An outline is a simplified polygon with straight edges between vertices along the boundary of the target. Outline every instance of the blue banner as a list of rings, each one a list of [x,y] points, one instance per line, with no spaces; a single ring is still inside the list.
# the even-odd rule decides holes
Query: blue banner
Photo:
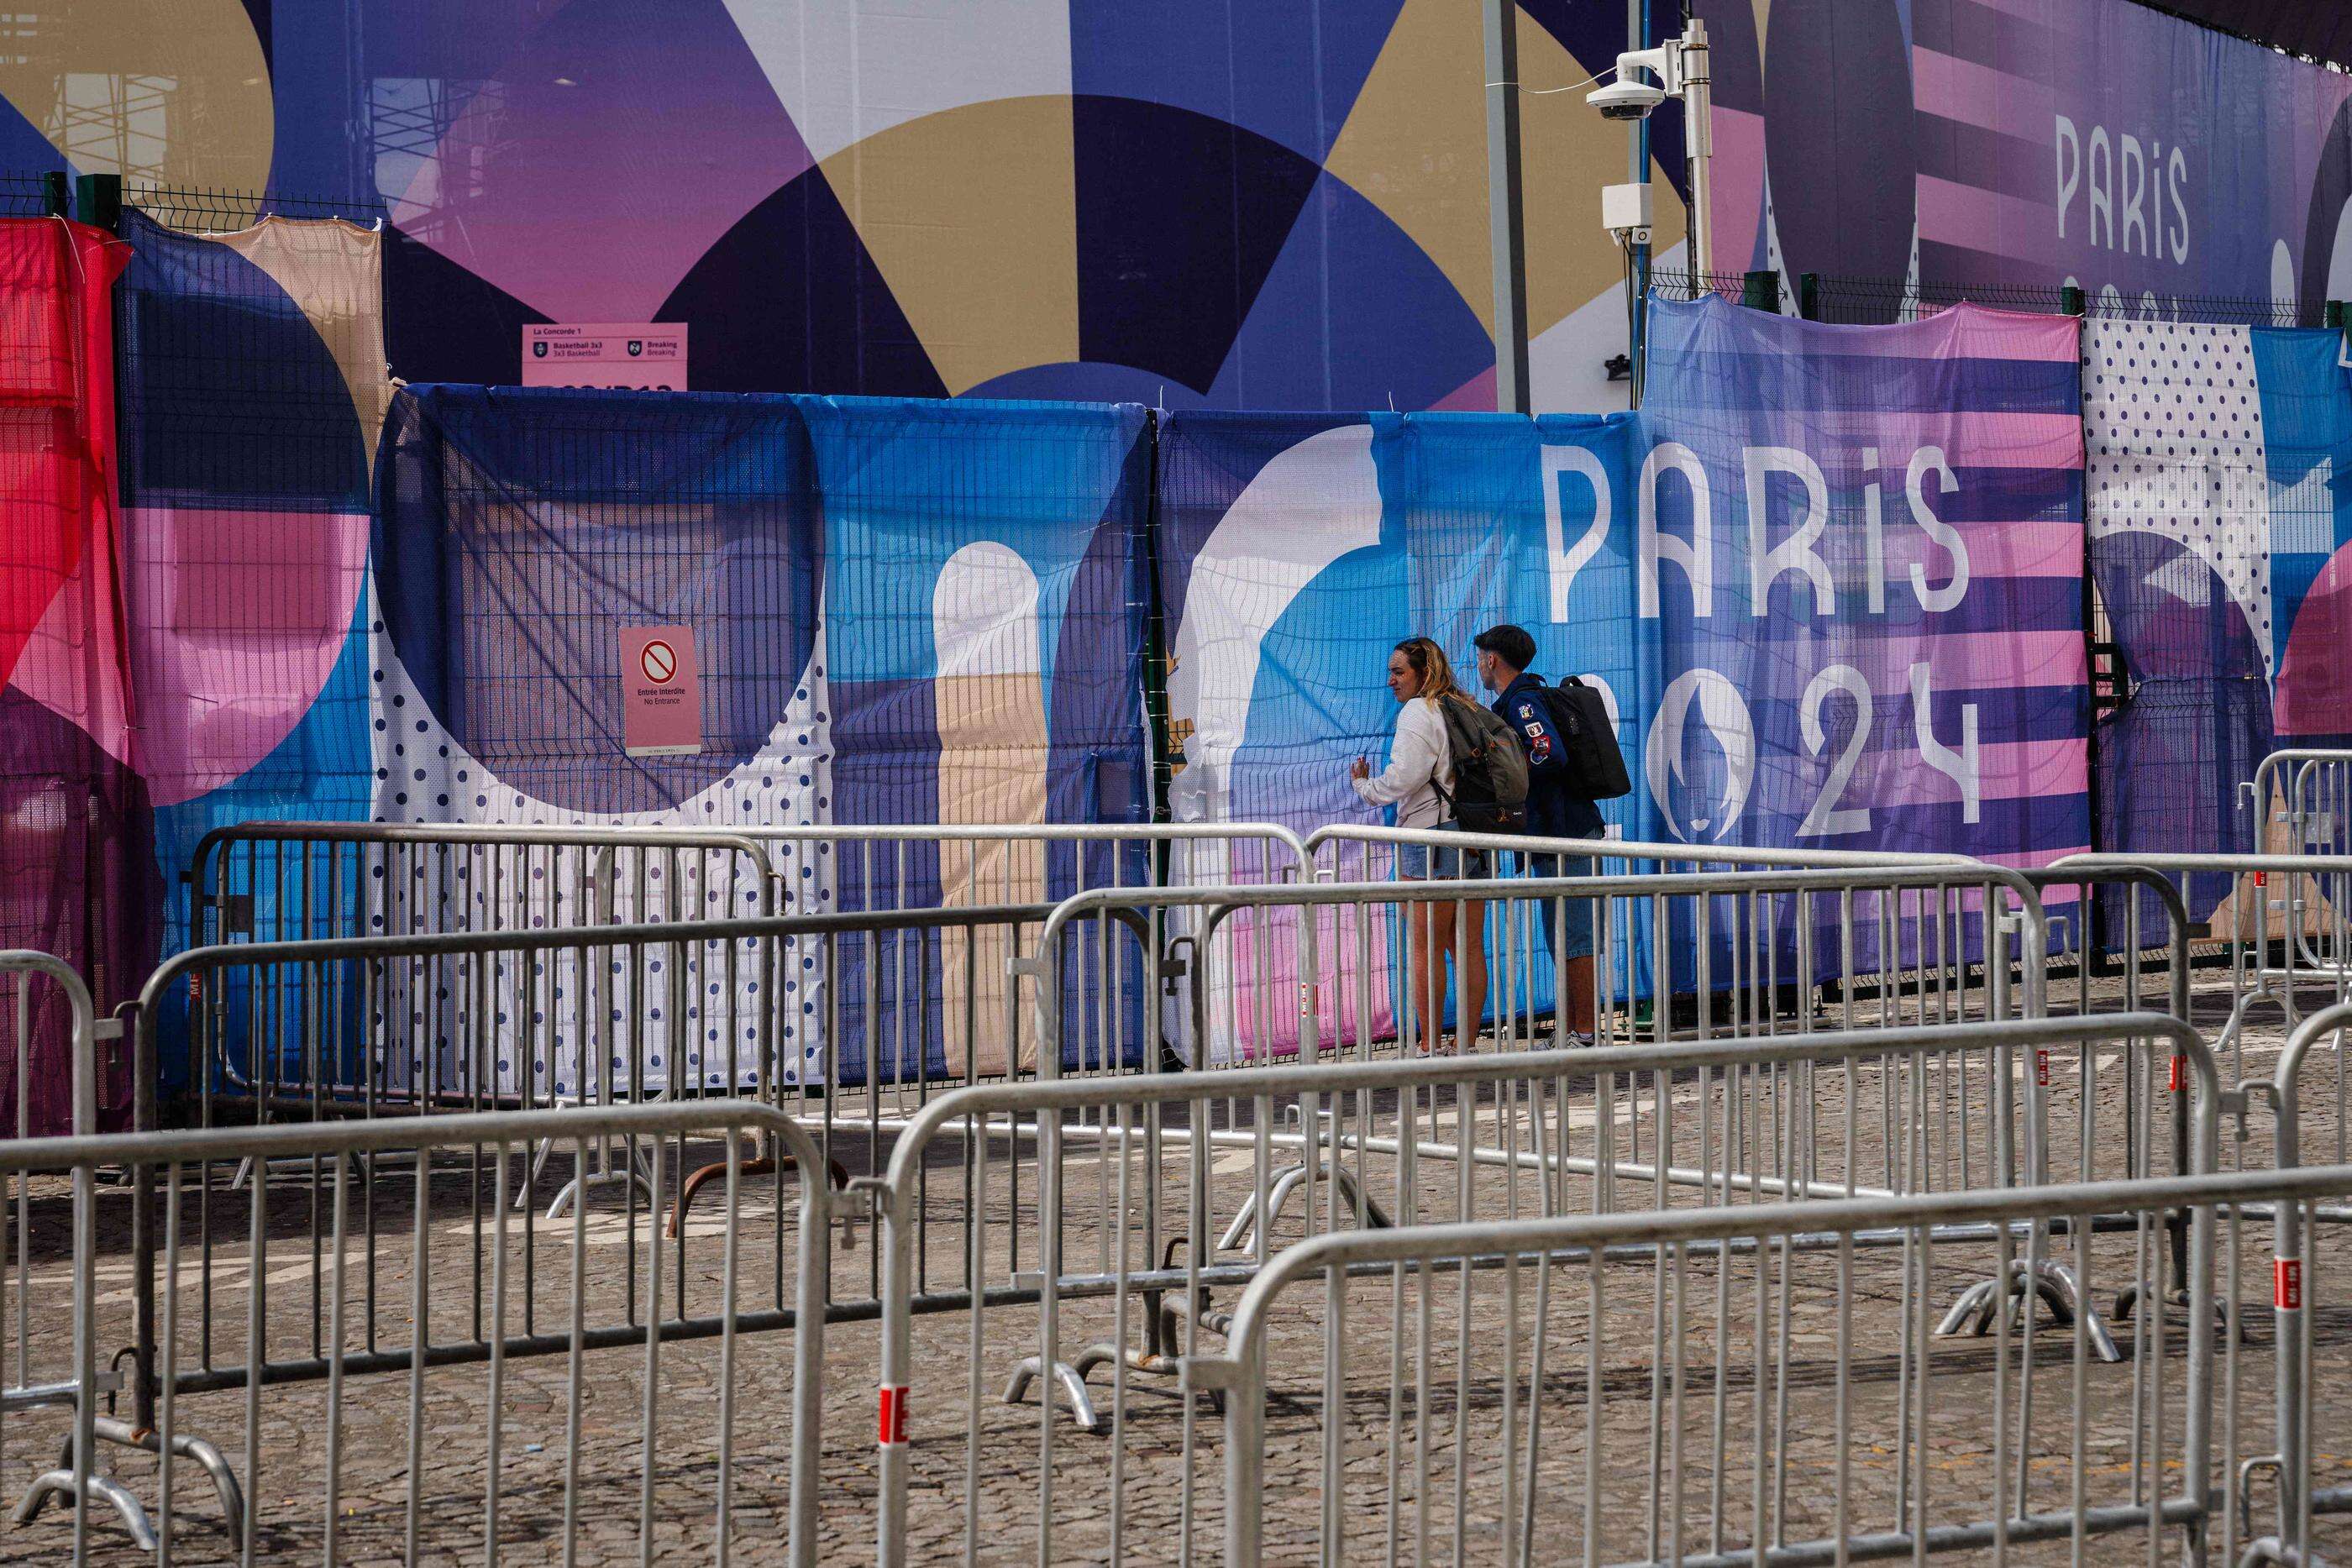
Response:
[[[809,839],[774,847],[784,914],[1048,901],[1086,884],[1143,881],[1140,850],[1049,855],[1033,841],[943,852],[929,836],[850,855],[822,834],[832,824],[1136,823],[1150,811],[1140,698],[1148,582],[1142,546],[1149,479],[1139,407],[425,387],[398,396],[385,438],[375,544],[386,638],[379,695],[377,816],[404,821],[660,823],[812,830]],[[960,1007],[969,978],[985,1019],[1003,1014],[1008,933],[940,934],[888,956],[888,1008],[926,1010],[923,1061],[898,1051],[917,1031],[887,1030],[885,1075],[948,1077],[1003,1072],[1011,1048],[999,1030],[969,1030]],[[824,966],[814,945],[786,956],[782,1020],[787,1080],[815,1071],[829,1043],[841,1082],[867,1076],[866,945],[848,945]],[[685,649],[698,669],[698,747],[646,755],[628,745],[627,635],[654,632]],[[561,1094],[575,1083],[560,1028],[546,1071]],[[688,1037],[681,1068],[707,1075],[706,1043]],[[1076,1021],[1108,977],[1093,974],[1070,1003]],[[1117,988],[1131,1009],[1141,986],[1133,967]],[[1073,1027],[1064,1047],[1076,1061],[1092,1036]]]
[[[1475,688],[1474,636],[1495,624],[1518,623],[1536,638],[1540,674],[1581,676],[1602,687],[1636,749],[1643,665],[1633,617],[1632,528],[1623,499],[1634,425],[1628,416],[1521,418],[1487,414],[1377,414],[1360,419],[1197,413],[1170,417],[1160,438],[1159,554],[1173,653],[1169,703],[1181,766],[1170,791],[1177,821],[1280,822],[1304,832],[1328,823],[1384,821],[1347,782],[1353,758],[1385,758],[1397,715],[1384,681],[1391,648],[1411,635],[1435,640],[1466,687]],[[1296,1009],[1258,1006],[1259,995],[1284,997],[1297,979],[1295,945],[1277,925],[1264,933],[1265,962],[1240,939],[1212,952],[1213,1020],[1233,1019],[1235,1038],[1205,1041],[1210,1054],[1295,1047]],[[1202,844],[1179,860],[1179,874],[1205,884],[1271,880],[1275,870],[1254,845]],[[1327,970],[1326,1014],[1344,1031],[1392,1028],[1394,1007],[1383,977],[1368,1017],[1360,1021],[1350,953]],[[1335,862],[1343,878],[1389,874],[1389,860],[1347,848]],[[1551,997],[1550,958],[1538,956],[1526,982],[1542,1007]],[[1391,935],[1376,935],[1372,962],[1385,977]],[[1632,821],[1630,800],[1606,808],[1612,824]]]

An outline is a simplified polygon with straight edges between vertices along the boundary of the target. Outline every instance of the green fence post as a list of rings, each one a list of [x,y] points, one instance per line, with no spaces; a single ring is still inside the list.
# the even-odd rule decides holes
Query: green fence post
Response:
[[[1751,270],[1744,273],[1741,303],[1745,307],[1775,314],[1780,311],[1780,277],[1775,270]]]
[[[1801,319],[1811,321],[1821,320],[1820,307],[1821,279],[1819,273],[1806,272],[1800,275],[1798,296],[1798,313]]]
[[[119,174],[103,173],[79,175],[74,183],[74,215],[79,222],[112,232],[118,226],[121,210],[122,184]]]
[[[2346,325],[2346,303],[2341,300],[2331,299],[2325,302],[2323,322],[2326,328],[2341,330]]]
[[[2060,304],[2062,314],[2079,318],[2086,313],[2086,298],[2084,290],[2078,285],[2069,284],[2063,287],[2060,291]]]
[[[71,195],[68,176],[64,170],[45,172],[41,177],[42,183],[45,212],[50,215],[66,216],[71,213]]]

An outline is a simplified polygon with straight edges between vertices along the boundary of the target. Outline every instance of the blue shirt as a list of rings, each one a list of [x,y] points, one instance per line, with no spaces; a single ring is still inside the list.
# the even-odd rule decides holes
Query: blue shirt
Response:
[[[1530,765],[1527,832],[1538,837],[1601,838],[1605,828],[1597,803],[1570,791],[1563,741],[1554,726],[1543,692],[1545,683],[1538,674],[1527,671],[1517,677],[1494,701],[1491,708],[1522,737]]]

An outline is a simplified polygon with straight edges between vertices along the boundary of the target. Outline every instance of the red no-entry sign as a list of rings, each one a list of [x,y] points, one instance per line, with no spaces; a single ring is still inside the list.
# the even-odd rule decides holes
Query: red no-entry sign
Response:
[[[624,745],[630,756],[692,755],[701,752],[699,681],[692,629],[684,626],[627,627],[621,631]]]

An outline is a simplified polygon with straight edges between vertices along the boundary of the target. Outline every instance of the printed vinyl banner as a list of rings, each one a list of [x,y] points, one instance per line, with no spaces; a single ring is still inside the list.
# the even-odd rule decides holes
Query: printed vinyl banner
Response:
[[[0,947],[47,951],[84,977],[101,1017],[135,993],[153,952],[155,904],[147,796],[132,767],[118,587],[113,329],[109,290],[131,257],[117,239],[95,228],[47,218],[0,220]],[[9,981],[30,1008],[25,1061],[0,1067],[0,1128],[50,1134],[73,1132],[71,1021],[66,998],[53,983]],[[122,1062],[98,1087],[103,1126],[120,1127],[130,1105],[131,1077]]]
[[[1725,271],[1779,265],[1789,277],[1916,277],[1930,288],[2077,283],[2095,297],[2167,317],[2209,318],[2210,298],[2298,299],[2315,326],[2322,300],[2352,295],[2352,232],[2339,224],[2352,190],[2352,78],[2124,0],[1699,0],[1713,47],[1715,265]]]
[[[2110,849],[2204,852],[2292,847],[2258,836],[2274,801],[2251,815],[2239,788],[2272,749],[2352,745],[2352,685],[2345,653],[2352,642],[2352,513],[2342,477],[2352,465],[2352,395],[2338,331],[2101,320],[2085,327],[2083,371],[2092,567],[2126,677],[2126,701],[2100,731],[2105,841]],[[2201,920],[2226,889],[2209,877],[2191,889]]]
[[[121,354],[122,592],[138,717],[136,761],[156,807],[152,852],[167,892],[165,952],[189,946],[193,908],[182,879],[199,843],[211,830],[254,820],[365,821],[371,790],[370,689],[366,626],[371,463],[387,395],[381,302],[382,235],[351,224],[271,219],[240,233],[182,234],[126,210],[121,225],[134,256],[115,294]],[[267,877],[233,890],[251,902],[258,926],[275,925],[284,891]],[[165,1009],[163,1061],[169,1081],[183,1071],[180,1009]],[[348,924],[335,932],[359,934],[355,887]],[[287,1039],[300,1039],[307,1020],[289,1019]],[[241,1014],[242,991],[224,1002]]]
[[[1477,9],[1455,0],[1252,0],[1247,4],[1136,4],[1127,0],[48,0],[0,63],[0,167],[121,172],[136,185],[303,197],[325,212],[383,214],[394,371],[406,382],[517,385],[532,362],[524,329],[538,324],[677,324],[690,332],[692,387],[727,392],[1066,399],[1226,409],[1494,407],[1483,42]],[[1543,407],[1623,408],[1627,385],[1602,367],[1625,348],[1622,256],[1583,196],[1528,202],[1526,316]],[[1622,5],[1529,0],[1517,13],[1517,70],[1530,88],[1564,89],[1608,68],[1628,41]],[[1526,190],[1564,193],[1626,176],[1628,135],[1586,109],[1580,93],[1528,99]],[[1659,250],[1682,240],[1680,125],[1661,115],[1654,166]]]
[[[1169,677],[1172,737],[1181,755],[1170,801],[1177,821],[1276,821],[1304,832],[1327,823],[1380,821],[1348,785],[1348,763],[1360,754],[1381,765],[1397,717],[1384,681],[1391,647],[1411,634],[1436,640],[1466,685],[1475,686],[1473,636],[1496,622],[1518,622],[1537,636],[1542,674],[1580,674],[1600,684],[1622,716],[1639,694],[1624,479],[1635,426],[1631,416],[1518,418],[1490,414],[1251,415],[1201,413],[1171,416],[1160,435],[1159,552],[1174,661]],[[1213,949],[1211,1054],[1295,1045],[1296,1008],[1271,1005],[1297,983],[1295,927],[1250,925]],[[1273,880],[1262,853],[1250,844],[1181,846],[1176,878],[1206,885]],[[1357,953],[1339,944],[1324,1012],[1352,1037],[1358,1026]],[[1337,862],[1344,877],[1386,874],[1386,862],[1347,850]],[[1393,1026],[1386,981],[1373,987],[1372,1031]],[[1371,962],[1385,975],[1391,933],[1374,932]],[[1530,982],[1548,1003],[1550,963],[1541,958]]]
[[[1161,440],[1160,560],[1172,632],[1171,726],[1182,755],[1171,801],[1179,821],[1275,821],[1298,828],[1374,818],[1345,782],[1350,758],[1385,758],[1396,716],[1384,679],[1388,650],[1406,635],[1431,635],[1468,679],[1478,630],[1513,621],[1537,635],[1539,674],[1594,680],[1611,699],[1636,790],[1603,811],[1622,837],[1708,845],[1959,852],[2013,867],[2037,865],[2089,845],[2080,429],[2074,320],[1962,308],[1899,328],[1818,327],[1711,300],[1655,306],[1650,392],[1639,415],[1528,420],[1492,415],[1256,416],[1185,413],[1169,420]],[[1294,1043],[1297,932],[1276,926],[1215,951],[1213,1055]],[[1374,998],[1370,1030],[1393,1028],[1390,932],[1374,932],[1369,951],[1381,983],[1360,988],[1347,946],[1324,967],[1323,1019],[1352,1037],[1360,989]],[[1269,879],[1263,859],[1221,845],[1178,861],[1183,873],[1210,884]],[[1385,874],[1381,865],[1341,855],[1342,875]],[[1549,998],[1549,958],[1536,957],[1537,1005]]]
[[[382,597],[374,813],[390,821],[657,824],[814,831],[837,824],[1132,822],[1148,810],[1139,698],[1145,613],[1142,410],[1132,405],[932,402],[425,386],[398,395],[385,436],[375,542]],[[874,857],[838,856],[822,831],[772,845],[782,914],[1043,900],[1076,890],[1076,869],[1017,845],[944,856],[929,841]],[[843,1081],[865,1078],[865,946],[845,946],[832,965],[814,943],[786,953],[782,1027],[789,1081],[819,1061],[830,1020]],[[630,755],[622,697],[625,630],[674,627],[698,661],[699,750]],[[1003,937],[955,933],[892,958],[890,986],[917,984],[933,1013],[975,972],[984,1018],[1004,1007]],[[704,1011],[750,1018],[760,1004],[746,993],[728,1008],[690,1000],[681,1019],[649,1007],[653,1076],[686,1071],[709,1083],[723,1059]],[[908,1077],[1006,1071],[1003,1037],[980,1047],[954,1018],[923,1036],[943,1044],[928,1061],[893,1064]],[[533,1070],[561,1095],[582,1084],[575,1044],[560,1027]],[[698,884],[647,894],[650,914],[701,907],[715,892]],[[714,956],[736,986],[756,988],[753,967]],[[1091,1011],[1084,991],[1070,997],[1073,1021]],[[721,983],[690,958],[689,981]],[[1092,1037],[1074,1021],[1066,1051]],[[615,1007],[630,980],[614,969]]]
[[[1640,766],[1659,837],[1700,843],[1958,852],[2017,867],[2085,849],[2089,841],[2077,322],[1962,307],[1906,325],[1854,329],[1795,321],[1710,299],[1657,306],[1635,497],[1639,614],[1660,648],[1660,692]]]

